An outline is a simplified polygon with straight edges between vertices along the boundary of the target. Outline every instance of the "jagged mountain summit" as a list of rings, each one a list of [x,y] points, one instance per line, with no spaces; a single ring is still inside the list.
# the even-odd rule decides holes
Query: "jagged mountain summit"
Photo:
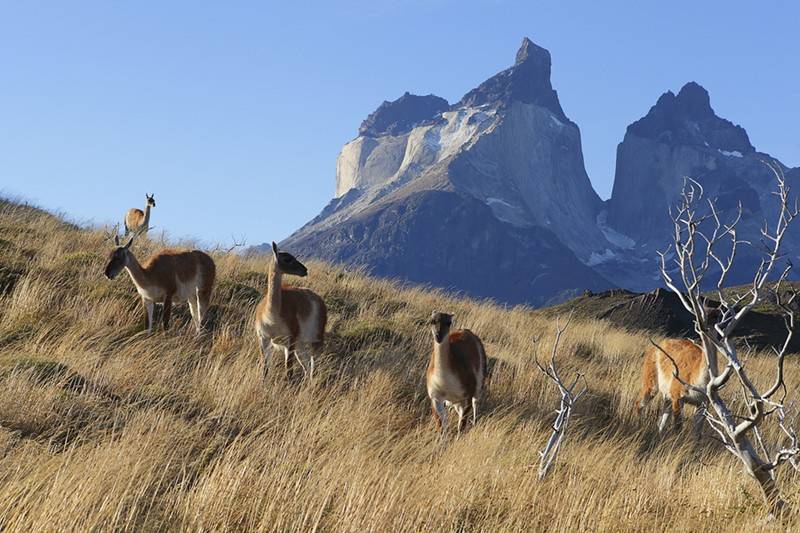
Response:
[[[657,253],[666,249],[672,228],[668,210],[675,203],[687,176],[703,185],[706,199],[716,198],[716,204],[725,221],[734,219],[739,203],[744,211],[739,226],[739,238],[757,244],[761,242],[759,230],[766,218],[774,222],[777,213],[774,193],[776,185],[775,176],[765,163],[775,161],[789,176],[791,184],[797,171],[783,166],[768,154],[759,152],[753,147],[744,128],[718,116],[712,109],[708,92],[695,82],[688,82],[676,95],[669,91],[663,94],[645,116],[628,127],[623,141],[618,145],[615,178],[612,195],[600,217],[600,222],[625,237],[628,246],[626,250],[607,250],[593,266],[620,286],[637,290],[648,290],[659,284]],[[731,284],[747,283],[761,255],[753,246],[742,246],[739,250],[738,266],[729,278]],[[785,250],[795,257],[800,247],[799,231],[794,228],[786,239]]]
[[[435,95],[420,96],[406,93],[393,102],[384,102],[362,122],[358,136],[344,145],[337,159],[335,197],[318,215],[281,244],[299,255],[368,268],[373,274],[437,286],[510,303],[541,305],[585,291],[619,287],[643,292],[661,286],[656,252],[666,248],[671,230],[667,207],[674,204],[687,175],[701,183],[726,217],[741,203],[744,208],[742,233],[757,242],[760,224],[773,208],[774,177],[762,161],[772,158],[755,150],[743,128],[715,115],[706,89],[691,81],[676,94],[666,91],[644,117],[630,125],[617,151],[617,165],[612,197],[604,203],[592,188],[584,166],[579,127],[567,117],[551,84],[551,53],[525,38],[513,65],[478,85],[454,105]],[[751,273],[756,251],[742,253],[741,272]],[[796,256],[800,242],[795,234],[787,241],[787,249]],[[800,169],[783,168],[792,179],[800,179]],[[748,281],[734,271],[730,283]]]
[[[603,204],[590,184],[583,162],[579,129],[564,114],[550,83],[550,53],[525,38],[512,68],[504,70],[465,95],[459,103],[441,110],[444,100],[432,95],[423,97],[406,94],[394,102],[382,104],[362,125],[359,136],[344,146],[337,161],[336,217],[327,217],[331,223],[346,218],[384,197],[396,198],[420,190],[450,190],[477,198],[491,208],[495,217],[518,228],[538,226],[549,229],[583,260],[599,248],[597,239],[602,239],[593,219]],[[395,117],[403,115],[409,118],[399,121]],[[307,226],[300,233],[314,230]]]
[[[685,85],[676,96],[670,91],[663,94],[646,116],[630,125],[617,152],[617,168],[612,196],[609,205],[608,225],[624,231],[636,239],[663,233],[668,222],[667,209],[680,190],[683,176],[700,177],[722,166],[729,172],[730,163],[750,162],[754,156],[763,158],[766,154],[757,154],[743,128],[717,116],[711,107],[708,92],[694,81]],[[644,204],[640,201],[645,198],[659,202],[657,209],[650,203]]]
[[[585,264],[592,254],[602,250],[605,239],[594,221],[603,204],[591,186],[584,167],[579,128],[565,116],[550,81],[551,54],[525,38],[512,66],[482,83],[452,106],[434,95],[416,96],[407,93],[394,102],[385,102],[362,123],[358,137],[346,144],[337,159],[336,196],[321,214],[282,243],[298,253],[347,264],[365,265],[373,273],[462,290],[471,295],[496,298],[507,302],[540,304],[567,291],[608,288],[611,284]]]

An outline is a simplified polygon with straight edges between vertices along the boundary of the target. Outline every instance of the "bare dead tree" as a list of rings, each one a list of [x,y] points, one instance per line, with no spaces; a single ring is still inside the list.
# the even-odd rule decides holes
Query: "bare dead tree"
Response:
[[[559,344],[562,336],[570,324],[573,315],[571,312],[563,328],[557,318],[555,337],[549,362],[545,366],[540,363],[538,355],[538,339],[534,340],[535,349],[534,356],[534,362],[541,372],[555,384],[560,395],[559,407],[556,411],[556,418],[552,426],[552,432],[543,449],[539,452],[540,458],[538,473],[539,479],[543,479],[547,474],[551,466],[558,456],[574,405],[588,390],[587,384],[583,374],[577,372],[571,384],[567,385],[560,376],[556,360]],[[579,382],[582,383],[582,387],[576,392]]]
[[[120,224],[116,223],[115,225],[110,227],[106,225],[103,229],[103,241],[106,242],[106,241],[113,242],[115,237],[119,237],[119,228]]]
[[[703,188],[698,182],[687,178],[676,209],[670,211],[674,229],[672,245],[660,255],[662,276],[666,284],[679,298],[682,304],[694,317],[696,331],[700,339],[709,376],[708,385],[692,389],[704,395],[707,402],[705,419],[728,451],[740,460],[745,470],[758,484],[768,507],[773,516],[783,514],[788,508],[779,491],[775,476],[775,470],[787,461],[793,464],[800,450],[795,430],[787,419],[785,403],[787,392],[784,380],[784,362],[795,328],[795,291],[786,299],[780,292],[792,266],[779,266],[785,259],[781,249],[787,230],[798,215],[798,206],[790,202],[790,189],[779,164],[765,162],[775,176],[777,183],[778,214],[771,227],[766,221],[761,231],[761,245],[764,255],[747,290],[737,295],[725,292],[724,288],[740,245],[754,245],[739,239],[737,229],[742,213],[741,204],[731,223],[724,223],[714,201],[703,202]],[[775,355],[775,377],[771,386],[762,392],[752,381],[738,352],[732,334],[745,316],[768,296],[773,296],[785,319],[787,334],[783,344],[772,349]],[[762,426],[767,419],[775,421],[784,435],[783,443],[771,448],[764,444]],[[720,305],[712,322],[701,288],[713,285]],[[741,393],[743,409],[735,409],[730,395]]]
[[[215,253],[224,254],[228,254],[242,247],[246,246],[246,240],[243,235],[238,237],[234,235],[231,235],[231,246],[225,247],[221,244],[217,244],[211,251]]]

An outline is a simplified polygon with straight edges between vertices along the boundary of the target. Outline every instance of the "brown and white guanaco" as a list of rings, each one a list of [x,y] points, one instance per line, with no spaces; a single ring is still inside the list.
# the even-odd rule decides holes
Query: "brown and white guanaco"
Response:
[[[482,394],[487,372],[487,358],[481,339],[468,329],[451,330],[453,315],[434,311],[429,322],[434,341],[426,376],[427,391],[431,402],[433,418],[443,435],[446,431],[447,407],[453,407],[459,416],[458,431],[461,432],[466,424],[468,413],[472,411],[473,425],[477,419],[477,404]]]
[[[283,274],[304,277],[308,274],[307,268],[291,254],[279,250],[275,242],[272,242],[273,259],[269,268],[266,294],[258,305],[255,312],[255,328],[264,361],[263,370],[265,377],[269,369],[272,347],[283,350],[287,375],[291,374],[291,366],[295,357],[309,377],[313,377],[315,366],[315,356],[319,356],[323,347],[327,317],[327,310],[323,299],[310,289],[282,286]],[[307,369],[301,357],[301,353],[307,353],[309,361]]]
[[[124,221],[125,232],[125,236],[132,232],[139,234],[140,233],[146,233],[149,229],[149,225],[151,209],[156,206],[154,198],[154,194],[146,194],[146,203],[144,211],[136,208],[132,208],[127,211]]]
[[[701,347],[687,339],[666,339],[659,343],[659,348],[652,346],[645,352],[643,364],[641,388],[637,407],[639,411],[656,395],[660,394],[663,402],[658,424],[659,433],[664,432],[671,415],[676,428],[680,428],[683,405],[687,403],[699,407],[703,405],[704,397],[698,392],[687,388],[681,381],[703,389],[708,385],[709,375]],[[674,376],[676,366],[680,380]],[[701,420],[695,419],[696,429]]]
[[[105,270],[105,276],[113,280],[123,269],[127,271],[141,298],[147,314],[146,332],[152,332],[155,303],[163,303],[163,329],[168,330],[172,304],[188,302],[192,318],[198,333],[202,332],[216,275],[216,270],[213,258],[200,250],[182,251],[167,249],[159,252],[153,256],[143,265],[139,263],[130,249],[134,237],[132,236],[125,245],[120,245],[119,238],[115,236],[115,248],[109,253],[109,260]]]
[[[699,438],[703,422],[701,409],[705,402],[705,395],[684,385],[705,389],[709,383],[710,375],[703,348],[690,339],[664,339],[645,351],[642,370],[641,386],[637,408],[639,412],[654,396],[660,393],[662,400],[662,406],[658,424],[658,433],[663,433],[671,415],[676,429],[680,429],[682,421],[681,415],[683,405],[688,403],[697,407],[694,423],[695,432]],[[706,322],[709,333],[715,336],[714,325],[722,316],[720,310],[714,307],[706,306],[705,310]],[[678,378],[675,377],[676,369]]]

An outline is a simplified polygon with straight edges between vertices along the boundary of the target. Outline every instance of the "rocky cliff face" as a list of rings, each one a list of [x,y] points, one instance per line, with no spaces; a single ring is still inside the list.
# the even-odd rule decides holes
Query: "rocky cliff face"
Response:
[[[724,217],[732,217],[739,203],[744,208],[740,234],[756,243],[764,217],[774,217],[774,176],[761,160],[772,158],[755,150],[743,128],[715,115],[706,89],[691,81],[676,94],[665,92],[643,118],[630,125],[617,151],[617,166],[612,198],[603,203],[591,186],[583,164],[580,130],[566,115],[550,82],[551,54],[525,38],[512,66],[482,83],[453,105],[434,95],[418,96],[407,93],[392,102],[385,102],[362,123],[358,136],[344,146],[337,160],[336,196],[322,212],[282,244],[302,256],[367,267],[373,273],[457,290],[510,303],[542,304],[588,289],[595,291],[614,286],[645,292],[661,285],[656,253],[665,249],[672,229],[667,209],[675,203],[686,176],[701,182],[709,198],[718,197],[717,205]],[[737,269],[729,279],[730,283],[746,283],[760,255],[743,249]],[[787,251],[795,257],[800,248],[797,230],[787,241]],[[800,179],[800,170],[784,168],[791,181]]]
[[[670,92],[663,94],[646,116],[630,125],[622,143],[618,146],[616,172],[612,196],[608,206],[608,221],[609,225],[637,239],[663,233],[668,222],[668,207],[673,204],[683,184],[683,176],[700,177],[723,167],[726,171],[733,167],[740,167],[743,162],[751,163],[756,153],[744,129],[724,119],[717,117],[710,105],[709,94],[699,85],[691,81],[681,89],[677,96]]]
[[[436,96],[405,95],[393,102],[384,102],[361,126],[358,137],[344,146],[337,161],[336,197],[321,214],[286,240],[284,245],[303,254],[346,263],[364,265],[378,273],[460,289],[474,295],[495,297],[510,302],[541,303],[565,290],[607,287],[609,283],[583,264],[604,247],[605,238],[594,221],[603,204],[591,186],[583,164],[579,128],[565,116],[550,81],[551,54],[525,38],[512,66],[489,79],[451,106]]]
[[[387,135],[400,135],[409,131],[417,126],[433,120],[449,108],[449,103],[444,99],[434,95],[420,96],[406,92],[402,97],[392,102],[384,101],[378,108],[363,121],[359,129],[359,136],[376,137]]]
[[[366,266],[371,274],[426,284],[479,297],[490,298],[506,303],[541,305],[573,296],[588,288],[596,291],[609,286],[608,282],[584,264],[548,230],[536,227],[520,228],[497,220],[489,206],[475,198],[458,192],[442,190],[421,190],[390,201],[380,202],[356,216],[349,217],[337,224],[319,226],[301,237],[291,237],[282,245],[293,251],[338,263]]]
[[[707,198],[717,198],[717,205],[725,219],[732,220],[740,202],[744,211],[739,232],[742,238],[759,242],[758,230],[764,219],[775,216],[775,199],[771,194],[775,189],[775,176],[762,160],[772,160],[771,156],[756,151],[743,128],[717,116],[711,107],[708,92],[698,84],[691,82],[684,86],[676,96],[671,91],[662,95],[646,116],[629,126],[623,141],[618,147],[616,173],[612,196],[602,217],[610,228],[629,238],[633,246],[626,252],[608,256],[608,260],[594,267],[621,286],[645,291],[658,282],[652,274],[657,271],[656,252],[667,247],[671,226],[668,210],[676,201],[687,176],[703,185]],[[734,283],[745,282],[760,254],[751,248],[742,248],[739,268],[730,281]],[[792,236],[787,243],[787,251],[795,249],[797,239]]]
[[[336,197],[341,198],[356,188],[364,206],[389,192],[404,188],[409,192],[424,188],[457,190],[478,199],[491,208],[497,219],[521,228],[537,226],[549,229],[583,260],[602,247],[603,236],[596,227],[595,217],[603,204],[592,188],[584,167],[579,129],[565,115],[550,82],[550,53],[525,38],[513,66],[499,73],[472,90],[457,104],[440,112],[446,101],[431,95],[423,97],[406,94],[394,102],[385,102],[362,125],[359,136],[345,145],[338,159]],[[333,224],[350,212],[329,220]]]

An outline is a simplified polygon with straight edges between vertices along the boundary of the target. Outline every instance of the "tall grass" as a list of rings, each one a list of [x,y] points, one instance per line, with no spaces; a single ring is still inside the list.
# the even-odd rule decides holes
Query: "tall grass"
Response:
[[[711,531],[761,527],[764,511],[756,486],[742,475],[736,461],[709,438],[696,445],[687,431],[656,443],[654,411],[639,419],[634,408],[645,335],[615,329],[605,322],[573,322],[563,343],[561,366],[585,372],[591,391],[577,407],[562,455],[545,481],[536,480],[537,451],[547,437],[558,395],[531,363],[532,337],[551,339],[552,319],[522,307],[511,308],[450,297],[437,290],[408,288],[312,261],[305,283],[325,298],[330,314],[327,348],[314,382],[290,383],[275,371],[263,382],[251,316],[265,285],[266,262],[260,259],[217,254],[218,282],[213,299],[211,333],[197,340],[186,308],[177,308],[172,331],[143,336],[144,311],[127,276],[111,282],[101,277],[109,245],[102,232],[82,230],[38,210],[0,202],[0,505],[0,526],[5,530],[196,530],[337,531],[674,530]],[[423,323],[433,308],[455,313],[457,324],[479,333],[496,364],[476,427],[440,443],[431,424],[423,377],[431,342]],[[768,356],[753,356],[750,362],[760,380],[770,379]],[[789,501],[798,502],[795,476],[786,473],[780,481]],[[142,260],[160,245],[143,238],[133,249]],[[795,392],[800,372],[792,360],[786,381]]]

